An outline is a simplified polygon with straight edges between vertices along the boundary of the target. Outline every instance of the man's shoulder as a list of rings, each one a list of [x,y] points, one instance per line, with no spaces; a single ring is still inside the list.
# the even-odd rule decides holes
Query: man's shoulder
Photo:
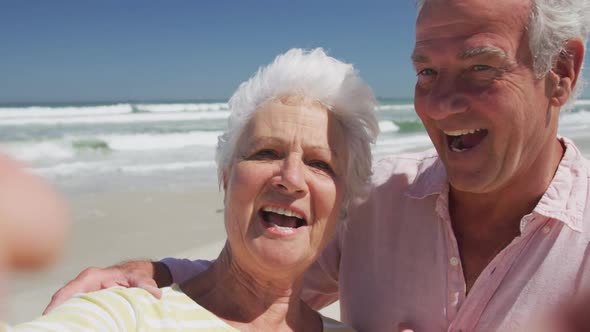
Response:
[[[584,141],[576,143],[572,140],[562,136],[560,139],[565,146],[566,150],[559,167],[553,180],[552,187],[559,189],[563,189],[564,194],[562,199],[564,207],[559,210],[565,216],[564,219],[575,229],[582,232],[586,241],[590,241],[590,161],[584,156],[584,152],[589,150],[579,147],[587,147]],[[559,190],[553,190],[559,193]]]
[[[380,186],[385,184],[394,178],[399,177],[403,178],[409,184],[429,170],[441,163],[434,148],[426,151],[422,152],[392,155],[381,158],[375,165],[373,171],[372,184],[375,186]]]

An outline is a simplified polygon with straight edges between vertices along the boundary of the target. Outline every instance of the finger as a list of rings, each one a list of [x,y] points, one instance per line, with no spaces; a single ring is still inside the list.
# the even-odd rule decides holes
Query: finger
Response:
[[[56,307],[60,305],[69,299],[75,294],[78,293],[78,289],[74,286],[72,286],[72,281],[60,289],[51,297],[51,301],[45,309],[42,314],[44,315],[50,312]]]
[[[91,268],[86,269],[80,273],[77,277],[69,282],[57,291],[52,297],[50,302],[43,312],[43,316],[51,311],[56,307],[60,305],[69,299],[76,294],[95,290],[99,290],[98,285],[93,286],[93,276],[97,275],[100,270],[97,268]]]
[[[158,299],[161,299],[162,293],[161,289],[156,286],[155,285],[155,281],[153,284],[149,283],[140,283],[135,286],[145,290],[151,294]]]
[[[123,280],[106,280],[101,282],[100,289],[104,289],[121,286],[124,287],[128,288],[129,287],[129,283]]]
[[[138,276],[133,277],[129,276],[127,280],[128,281],[130,286],[128,287],[135,287],[144,288],[139,285],[146,284],[144,285],[149,285],[153,287],[158,288],[156,283],[154,279],[147,277],[136,277]]]

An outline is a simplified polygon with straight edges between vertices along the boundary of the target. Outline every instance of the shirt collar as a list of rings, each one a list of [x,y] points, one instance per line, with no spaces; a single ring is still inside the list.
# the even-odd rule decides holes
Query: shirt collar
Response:
[[[559,165],[554,177],[546,191],[534,209],[533,213],[558,220],[579,233],[583,230],[582,222],[584,209],[588,193],[588,173],[582,169],[585,162],[580,152],[570,139],[559,137],[565,148],[564,155]],[[433,162],[424,162],[419,165],[418,176],[405,194],[409,197],[415,199],[423,199],[429,196],[442,194],[448,192],[448,183],[444,166],[439,158],[432,158]]]
[[[407,196],[414,199],[423,199],[432,195],[438,195],[445,191],[448,186],[446,172],[444,165],[439,157],[435,158],[426,158],[418,165],[417,178],[409,188],[406,193]],[[432,155],[436,157],[436,154]]]
[[[583,231],[583,214],[588,192],[588,175],[584,168],[585,161],[580,152],[571,140],[563,137],[558,138],[564,146],[565,151],[552,181],[544,194],[532,212],[550,218],[555,219],[560,221],[570,228],[579,232]]]

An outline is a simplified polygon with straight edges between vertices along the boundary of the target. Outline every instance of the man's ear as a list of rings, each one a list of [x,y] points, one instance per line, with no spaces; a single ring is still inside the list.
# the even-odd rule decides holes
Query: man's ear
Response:
[[[584,57],[585,49],[584,43],[580,39],[574,38],[569,40],[564,44],[561,52],[556,58],[552,69],[548,76],[553,76],[549,79],[555,80],[554,88],[551,95],[551,103],[555,106],[560,107],[567,103],[578,81],[578,79],[581,74],[581,70]]]

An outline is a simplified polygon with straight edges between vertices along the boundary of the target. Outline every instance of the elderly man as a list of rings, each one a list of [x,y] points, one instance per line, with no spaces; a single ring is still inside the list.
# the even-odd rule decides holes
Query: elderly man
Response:
[[[416,28],[416,42],[412,58],[418,77],[415,92],[415,108],[436,148],[436,152],[397,156],[384,159],[376,166],[372,190],[368,199],[349,210],[349,219],[308,275],[305,297],[317,309],[340,298],[342,319],[362,331],[391,331],[404,324],[418,331],[522,331],[563,301],[576,295],[590,283],[590,163],[584,159],[572,141],[557,136],[559,114],[582,84],[580,75],[590,23],[590,3],[586,0],[427,0],[420,2]],[[57,301],[75,291],[94,289],[100,284],[137,282],[154,271],[147,262],[135,262],[125,266],[84,273],[54,297]],[[179,281],[203,270],[207,263],[171,259],[165,261],[174,281]],[[154,266],[158,275],[168,276],[166,270],[160,262]]]

